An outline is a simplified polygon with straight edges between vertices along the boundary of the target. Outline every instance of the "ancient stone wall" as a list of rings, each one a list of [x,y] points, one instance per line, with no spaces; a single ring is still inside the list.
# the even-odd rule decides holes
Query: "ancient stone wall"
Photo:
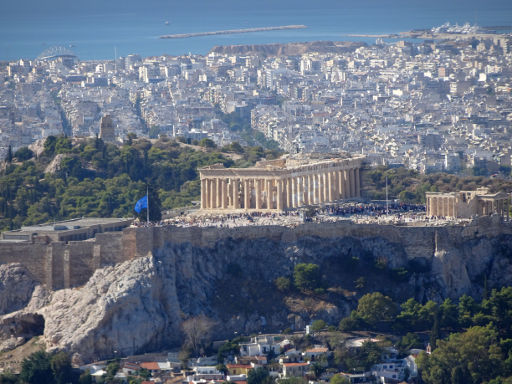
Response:
[[[52,289],[60,289],[84,285],[96,269],[108,265],[112,265],[125,260],[123,256],[122,232],[97,233],[95,240],[63,242],[41,243],[10,243],[4,242],[0,243],[0,264],[18,262],[25,266],[34,279]]]
[[[267,239],[277,242],[294,243],[303,238],[310,237],[330,239],[354,238],[370,243],[375,239],[382,238],[404,250],[407,259],[424,258],[431,259],[435,257],[438,247],[450,244],[463,246],[466,240],[484,237],[488,238],[512,234],[512,224],[501,221],[499,217],[483,217],[468,225],[436,227],[402,226],[367,224],[354,224],[347,221],[332,223],[306,223],[293,228],[280,226],[248,226],[235,228],[199,227],[172,227],[127,228],[120,232],[98,233],[93,240],[70,242],[55,242],[48,244],[32,243],[0,243],[0,264],[18,262],[26,267],[34,279],[53,289],[59,289],[84,285],[96,269],[131,259],[146,256],[168,244],[188,244],[205,249],[214,247],[223,239],[244,240]],[[395,264],[395,260],[389,260],[391,265]]]

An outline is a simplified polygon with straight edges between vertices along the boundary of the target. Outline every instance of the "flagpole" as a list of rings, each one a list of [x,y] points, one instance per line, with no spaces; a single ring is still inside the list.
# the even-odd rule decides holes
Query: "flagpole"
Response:
[[[147,199],[147,222],[149,225],[149,192],[148,192],[149,190],[147,185],[147,195],[146,193]]]

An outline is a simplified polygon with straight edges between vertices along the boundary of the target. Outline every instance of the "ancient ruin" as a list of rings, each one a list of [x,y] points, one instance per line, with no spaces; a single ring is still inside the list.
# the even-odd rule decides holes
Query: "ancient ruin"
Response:
[[[206,167],[199,169],[201,184],[201,210],[246,211],[282,211],[309,205],[325,204],[339,200],[359,197],[361,188],[360,167],[365,156],[355,156],[347,158],[299,158],[289,157],[276,160],[258,162],[255,167],[247,168],[226,168],[221,164]]]

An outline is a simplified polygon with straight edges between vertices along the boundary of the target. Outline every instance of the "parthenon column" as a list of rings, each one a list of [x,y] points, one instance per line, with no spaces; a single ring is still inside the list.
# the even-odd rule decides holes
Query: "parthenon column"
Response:
[[[207,205],[207,183],[206,179],[201,179],[201,209],[206,209]]]
[[[302,185],[301,181],[300,176],[297,176],[293,179],[295,179],[295,187],[296,185],[295,192],[295,197],[296,207],[300,207],[302,203],[301,194],[302,189]]]
[[[332,172],[333,184],[333,194],[334,200],[339,200],[340,196],[339,186],[339,182],[338,177],[339,177],[339,173],[338,171],[334,171]]]
[[[267,209],[273,209],[273,181],[272,179],[268,179],[269,180],[266,180],[267,199]]]
[[[296,190],[295,195],[296,203],[296,207],[300,207],[302,204],[302,198],[301,194],[303,189],[301,177],[300,176],[296,176],[295,178],[296,182]]]
[[[329,202],[333,202],[334,200],[334,195],[333,191],[334,187],[334,182],[331,171],[327,172],[327,189],[329,200]]]
[[[284,209],[283,204],[283,180],[279,179],[276,180],[277,188],[276,203],[276,207],[278,210],[282,210]]]
[[[227,187],[227,181],[225,178],[221,180],[221,186],[222,194],[221,203],[222,209],[226,209],[227,207],[228,200]]]
[[[344,177],[344,172],[343,170],[339,170],[338,172],[337,170],[338,176],[339,190],[340,198],[344,199],[347,196],[345,196]]]
[[[248,179],[243,179],[243,183],[244,199],[244,209],[249,209],[250,207],[251,189],[250,180]]]
[[[220,208],[221,206],[221,181],[219,177],[217,177],[215,181],[215,185],[216,185],[215,189],[216,199],[216,208]]]
[[[308,195],[307,193],[308,199],[308,204],[315,204],[315,197],[314,192],[315,190],[313,176],[310,174],[307,175],[308,183]]]
[[[322,188],[323,188],[323,184],[322,181],[323,181],[321,172],[317,175],[316,176],[317,184],[316,191],[316,195],[318,200],[317,203],[322,205],[324,196]]]
[[[231,181],[233,185],[233,208],[235,209],[239,209],[240,207],[240,188],[238,183],[238,179],[231,179]]]
[[[329,201],[328,188],[329,187],[328,182],[327,174],[326,172],[322,172],[321,176],[322,178],[322,198],[324,203]]]
[[[310,188],[308,175],[304,175],[303,177],[302,175],[303,185],[304,185],[303,196],[304,205],[308,205],[311,204],[310,201]]]
[[[296,177],[292,177],[291,179],[292,193],[292,207],[295,208],[298,206],[297,201],[297,182]]]
[[[360,181],[360,168],[356,168],[355,171],[355,182],[356,187],[355,194],[356,192],[356,197],[360,197],[361,196],[360,189],[361,186]]]
[[[290,178],[286,178],[285,180],[286,188],[286,200],[285,207],[288,208],[292,208],[293,206],[293,195],[291,179]]]
[[[209,209],[211,209],[215,208],[216,199],[215,198],[215,187],[216,187],[214,179],[210,179],[208,180],[209,186],[209,196],[210,200]]]
[[[351,197],[350,193],[349,176],[349,170],[347,169],[343,171],[344,175],[344,185],[345,195],[345,199],[347,199]]]
[[[355,183],[354,168],[351,168],[349,173],[350,185],[351,197],[355,197],[356,195]]]
[[[261,209],[261,202],[262,198],[261,194],[262,190],[262,180],[260,179],[256,179],[255,184],[256,184],[255,189],[256,195],[255,208],[259,210]]]

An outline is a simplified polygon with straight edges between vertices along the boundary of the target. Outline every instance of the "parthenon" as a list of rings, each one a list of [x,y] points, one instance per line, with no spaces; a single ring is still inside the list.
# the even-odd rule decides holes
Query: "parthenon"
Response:
[[[222,164],[210,166],[199,169],[201,184],[201,210],[245,211],[282,211],[309,205],[330,203],[337,200],[354,198],[360,196],[361,185],[360,170],[364,156],[355,156],[348,158],[296,158],[290,157],[256,163],[256,167],[246,168],[225,168]]]
[[[491,194],[488,188],[483,187],[473,191],[463,191],[446,193],[434,192],[426,192],[426,216],[432,216],[458,218],[471,218],[475,216],[480,216],[496,214],[509,219],[510,194],[502,192]]]

